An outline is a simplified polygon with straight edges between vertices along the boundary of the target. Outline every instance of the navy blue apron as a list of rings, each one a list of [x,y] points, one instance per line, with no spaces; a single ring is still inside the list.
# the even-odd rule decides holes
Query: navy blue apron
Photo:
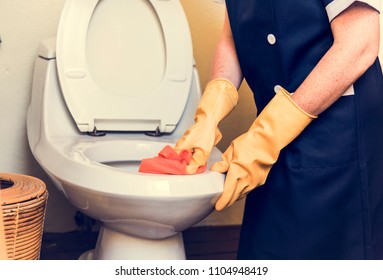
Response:
[[[283,149],[277,162],[272,168],[265,185],[257,188],[247,196],[238,255],[238,259],[383,259],[383,78],[380,64],[378,59],[353,86],[353,95],[343,96],[308,126],[290,145]],[[228,13],[239,61],[245,78],[253,92],[259,113],[275,95],[275,89],[279,84],[293,93],[331,46],[333,42],[328,13],[325,8],[332,0],[226,0]]]

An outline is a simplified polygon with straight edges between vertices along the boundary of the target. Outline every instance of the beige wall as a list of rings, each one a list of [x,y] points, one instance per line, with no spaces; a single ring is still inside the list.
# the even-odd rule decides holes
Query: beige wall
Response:
[[[75,229],[73,218],[76,210],[58,193],[32,156],[27,143],[25,117],[30,95],[32,76],[32,71],[38,44],[41,40],[55,35],[60,14],[64,0],[0,0],[0,34],[2,41],[0,45],[0,172],[18,173],[27,174],[41,178],[47,183],[50,194],[47,212],[46,231],[66,231]],[[181,0],[184,7],[189,21],[193,39],[194,53],[203,88],[206,84],[210,65],[210,59],[222,25],[224,7],[223,0]],[[248,89],[245,84],[240,90],[241,100],[234,112],[222,122],[221,127],[224,137],[219,145],[222,150],[226,148],[232,139],[247,130],[253,120],[255,108]],[[235,224],[240,223],[243,204],[242,201],[229,210],[211,215],[203,224]]]

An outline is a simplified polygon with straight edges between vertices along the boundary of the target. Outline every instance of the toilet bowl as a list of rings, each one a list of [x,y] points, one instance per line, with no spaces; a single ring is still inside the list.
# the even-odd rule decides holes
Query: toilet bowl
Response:
[[[197,69],[193,62],[191,41],[187,22],[181,6],[178,0],[161,1],[157,0],[66,0],[61,17],[57,37],[44,40],[39,47],[35,65],[32,92],[27,118],[27,129],[29,145],[35,158],[66,198],[83,213],[101,222],[101,229],[95,250],[83,253],[82,259],[186,259],[181,232],[202,220],[214,210],[214,205],[223,189],[224,175],[209,171],[196,175],[168,175],[139,173],[138,169],[141,159],[155,156],[166,145],[173,145],[193,123],[193,115],[201,95]],[[208,167],[221,158],[221,152],[215,147],[208,161]]]

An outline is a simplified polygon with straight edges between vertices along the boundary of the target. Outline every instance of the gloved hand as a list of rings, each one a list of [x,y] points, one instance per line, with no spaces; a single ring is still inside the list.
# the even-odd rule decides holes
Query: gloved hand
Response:
[[[174,148],[178,152],[183,150],[192,151],[192,159],[186,168],[187,174],[195,174],[200,166],[204,166],[213,148],[221,139],[222,135],[218,127],[219,122],[229,114],[234,108],[237,105],[239,97],[236,87],[229,81],[224,79],[215,79],[208,83],[194,115],[195,124],[190,127],[178,141]]]
[[[215,208],[219,211],[230,206],[236,201],[245,197],[247,193],[256,187],[265,183],[268,174],[272,166],[277,160],[281,150],[300,134],[311,121],[317,117],[309,115],[305,112],[292,101],[288,92],[282,88],[263,110],[246,133],[235,139],[224,153],[222,157],[222,161],[215,163],[210,169],[222,173],[227,172],[223,193],[216,203]]]

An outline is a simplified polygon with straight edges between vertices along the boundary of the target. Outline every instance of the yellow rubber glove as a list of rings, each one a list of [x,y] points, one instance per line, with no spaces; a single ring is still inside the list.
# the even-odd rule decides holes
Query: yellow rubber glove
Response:
[[[236,201],[245,197],[247,193],[256,187],[265,183],[268,174],[272,166],[277,160],[281,150],[300,134],[305,128],[315,117],[306,113],[291,100],[290,95],[286,90],[281,89],[256,119],[248,131],[234,140],[222,156],[222,161],[215,163],[210,169],[222,173],[227,172],[223,193],[216,203],[215,208],[219,211],[230,206]]]
[[[224,79],[215,79],[208,83],[196,110],[194,117],[195,124],[190,127],[178,141],[174,149],[179,152],[185,149],[193,153],[190,163],[187,167],[186,170],[188,174],[195,174],[199,167],[205,165],[210,154],[213,148],[221,139],[222,135],[218,127],[219,122],[229,114],[234,108],[237,105],[239,97],[236,87],[229,81]]]

